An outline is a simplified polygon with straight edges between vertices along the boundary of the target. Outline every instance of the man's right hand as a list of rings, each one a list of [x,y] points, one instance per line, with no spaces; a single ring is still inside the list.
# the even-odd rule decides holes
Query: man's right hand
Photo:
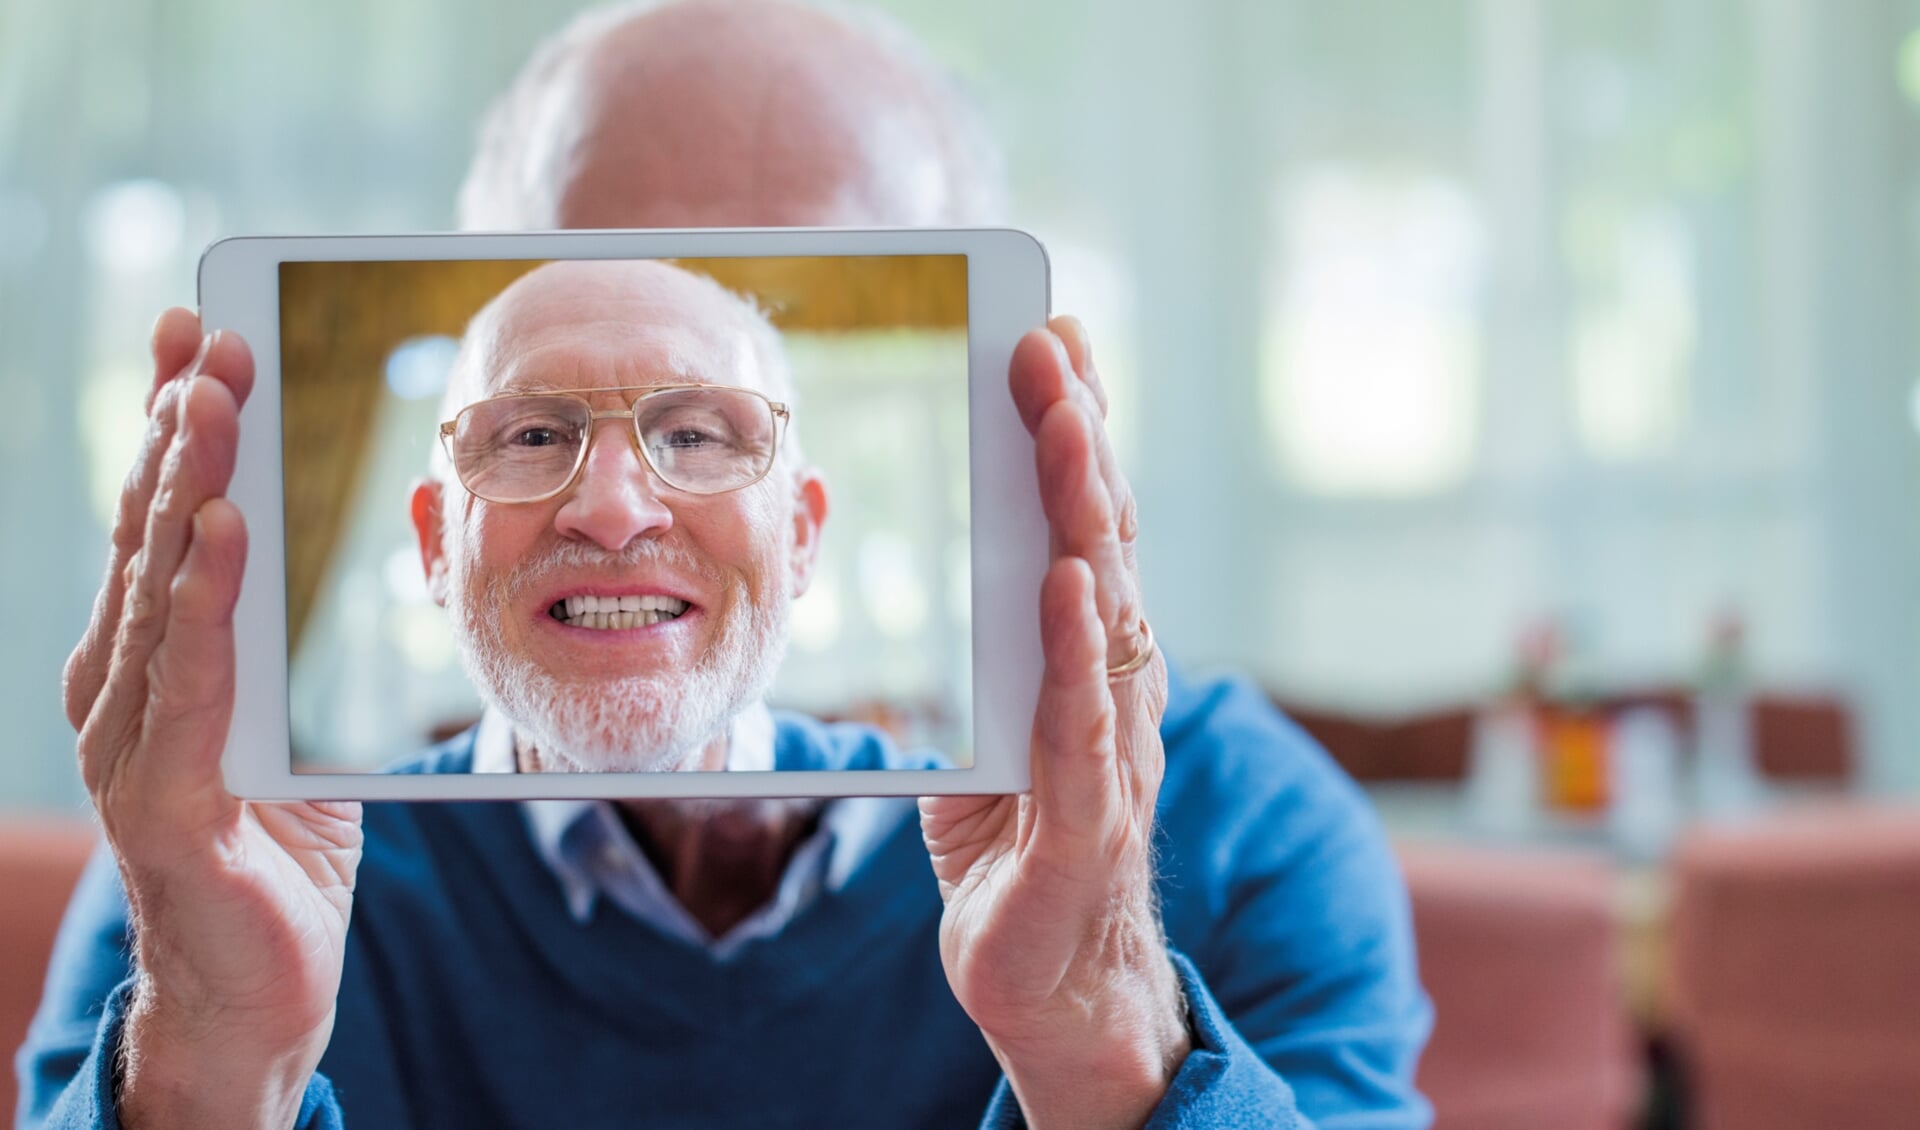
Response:
[[[251,388],[254,368],[247,345],[230,331],[202,338],[198,317],[178,307],[164,313],[155,326],[148,431],[119,501],[108,571],[88,628],[65,669],[65,706],[76,730],[81,771],[120,869],[133,922],[138,983],[125,1029],[117,1105],[129,1128],[290,1126],[331,1032],[361,841],[359,804],[345,803],[249,803],[226,792],[219,766],[234,706],[234,611],[246,556],[246,531],[237,508],[223,496],[236,464],[239,410]]]

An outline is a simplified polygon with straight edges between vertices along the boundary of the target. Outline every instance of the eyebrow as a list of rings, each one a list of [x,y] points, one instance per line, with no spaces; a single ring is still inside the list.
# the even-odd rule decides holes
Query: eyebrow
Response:
[[[627,366],[615,366],[615,383],[589,386],[594,389],[631,389],[676,384],[717,384],[738,383],[739,374],[731,372],[717,376],[700,371],[688,363],[684,350],[672,347],[660,364],[648,366],[656,375],[650,380],[629,380],[622,375]],[[544,380],[542,374],[554,371],[552,366],[516,366],[510,369],[508,378],[495,387],[485,391],[481,399],[510,395],[587,391],[583,389],[558,386]]]
[[[488,400],[511,396],[539,396],[554,395],[576,397],[617,392],[633,392],[644,393],[668,389],[699,387],[731,388],[742,387],[718,381],[690,379],[652,382],[638,385],[595,386],[585,388],[533,387],[511,387],[488,393],[479,400]]]

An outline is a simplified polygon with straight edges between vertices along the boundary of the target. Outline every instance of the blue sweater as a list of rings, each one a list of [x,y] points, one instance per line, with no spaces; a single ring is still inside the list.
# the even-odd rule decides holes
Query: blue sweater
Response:
[[[907,820],[840,891],[824,894],[785,929],[722,962],[606,906],[584,925],[569,916],[557,882],[535,853],[517,805],[472,803],[367,804],[366,837],[334,1034],[301,1110],[301,1128],[526,1127],[1016,1127],[1020,1113],[980,1035],[951,996],[937,953],[941,901],[917,827]],[[1149,1127],[1423,1128],[1430,1114],[1410,1082],[1431,1012],[1417,981],[1404,886],[1366,801],[1314,745],[1243,682],[1176,687],[1163,727],[1168,764],[1159,804],[1160,892],[1166,928],[1195,1018],[1195,1046]],[[91,863],[60,931],[44,1000],[19,1058],[23,1127],[114,1127],[110,1069],[130,988],[125,898],[105,853]],[[900,755],[874,731],[784,716],[778,725],[777,764],[858,767],[898,764]],[[429,753],[417,769],[460,772],[471,762],[471,733]]]

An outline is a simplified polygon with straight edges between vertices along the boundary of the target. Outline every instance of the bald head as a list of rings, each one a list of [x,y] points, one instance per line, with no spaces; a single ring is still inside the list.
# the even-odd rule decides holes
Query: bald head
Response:
[[[627,387],[683,381],[710,381],[754,388],[782,401],[792,399],[780,335],[754,305],[708,278],[660,261],[573,260],[548,263],[522,276],[478,312],[467,329],[447,392],[445,419],[467,404],[502,392],[552,388]]]
[[[690,0],[664,6],[629,6],[591,11],[542,47],[489,114],[460,200],[461,224],[469,228],[892,225],[982,222],[998,219],[1000,158],[977,114],[911,37],[875,16],[825,11],[779,0]]]

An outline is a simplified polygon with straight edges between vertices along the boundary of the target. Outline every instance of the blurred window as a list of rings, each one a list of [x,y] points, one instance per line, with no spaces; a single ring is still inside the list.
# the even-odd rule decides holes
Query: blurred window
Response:
[[[1296,699],[1398,707],[1478,696],[1505,678],[1522,628],[1547,615],[1581,626],[1590,666],[1612,681],[1689,678],[1720,609],[1742,612],[1761,680],[1834,686],[1859,700],[1867,779],[1920,789],[1920,614],[1912,601],[1920,571],[1920,271],[1920,0],[1213,0],[1064,5],[880,0],[974,88],[1007,145],[1016,221],[1054,252],[1056,308],[1087,320],[1113,404],[1112,432],[1140,500],[1142,565],[1159,636],[1187,665],[1238,664]],[[265,7],[222,0],[0,4],[0,516],[15,539],[0,594],[0,711],[30,754],[0,761],[0,806],[76,802],[73,739],[54,688],[98,585],[113,504],[142,428],[148,329],[162,307],[193,302],[197,255],[221,234],[445,229],[482,108],[580,0]],[[794,608],[795,648],[910,696],[942,674],[890,659],[885,624],[948,625],[969,581],[960,542],[965,490],[916,479],[929,520],[908,549],[837,528],[813,591]],[[461,683],[437,610],[400,581],[405,522],[349,546],[361,581],[328,599],[387,613],[383,660],[437,688]],[[410,427],[435,406],[425,389],[446,343],[423,342],[393,362],[386,424]],[[941,424],[914,419],[927,442],[958,442]]]
[[[1264,380],[1269,431],[1285,472],[1304,489],[1330,495],[1422,495],[1458,485],[1470,470],[1475,432],[1481,278],[1478,217],[1470,194],[1457,180],[1422,172],[1330,166],[1311,168],[1280,194],[1276,270],[1279,280],[1268,316]]]

